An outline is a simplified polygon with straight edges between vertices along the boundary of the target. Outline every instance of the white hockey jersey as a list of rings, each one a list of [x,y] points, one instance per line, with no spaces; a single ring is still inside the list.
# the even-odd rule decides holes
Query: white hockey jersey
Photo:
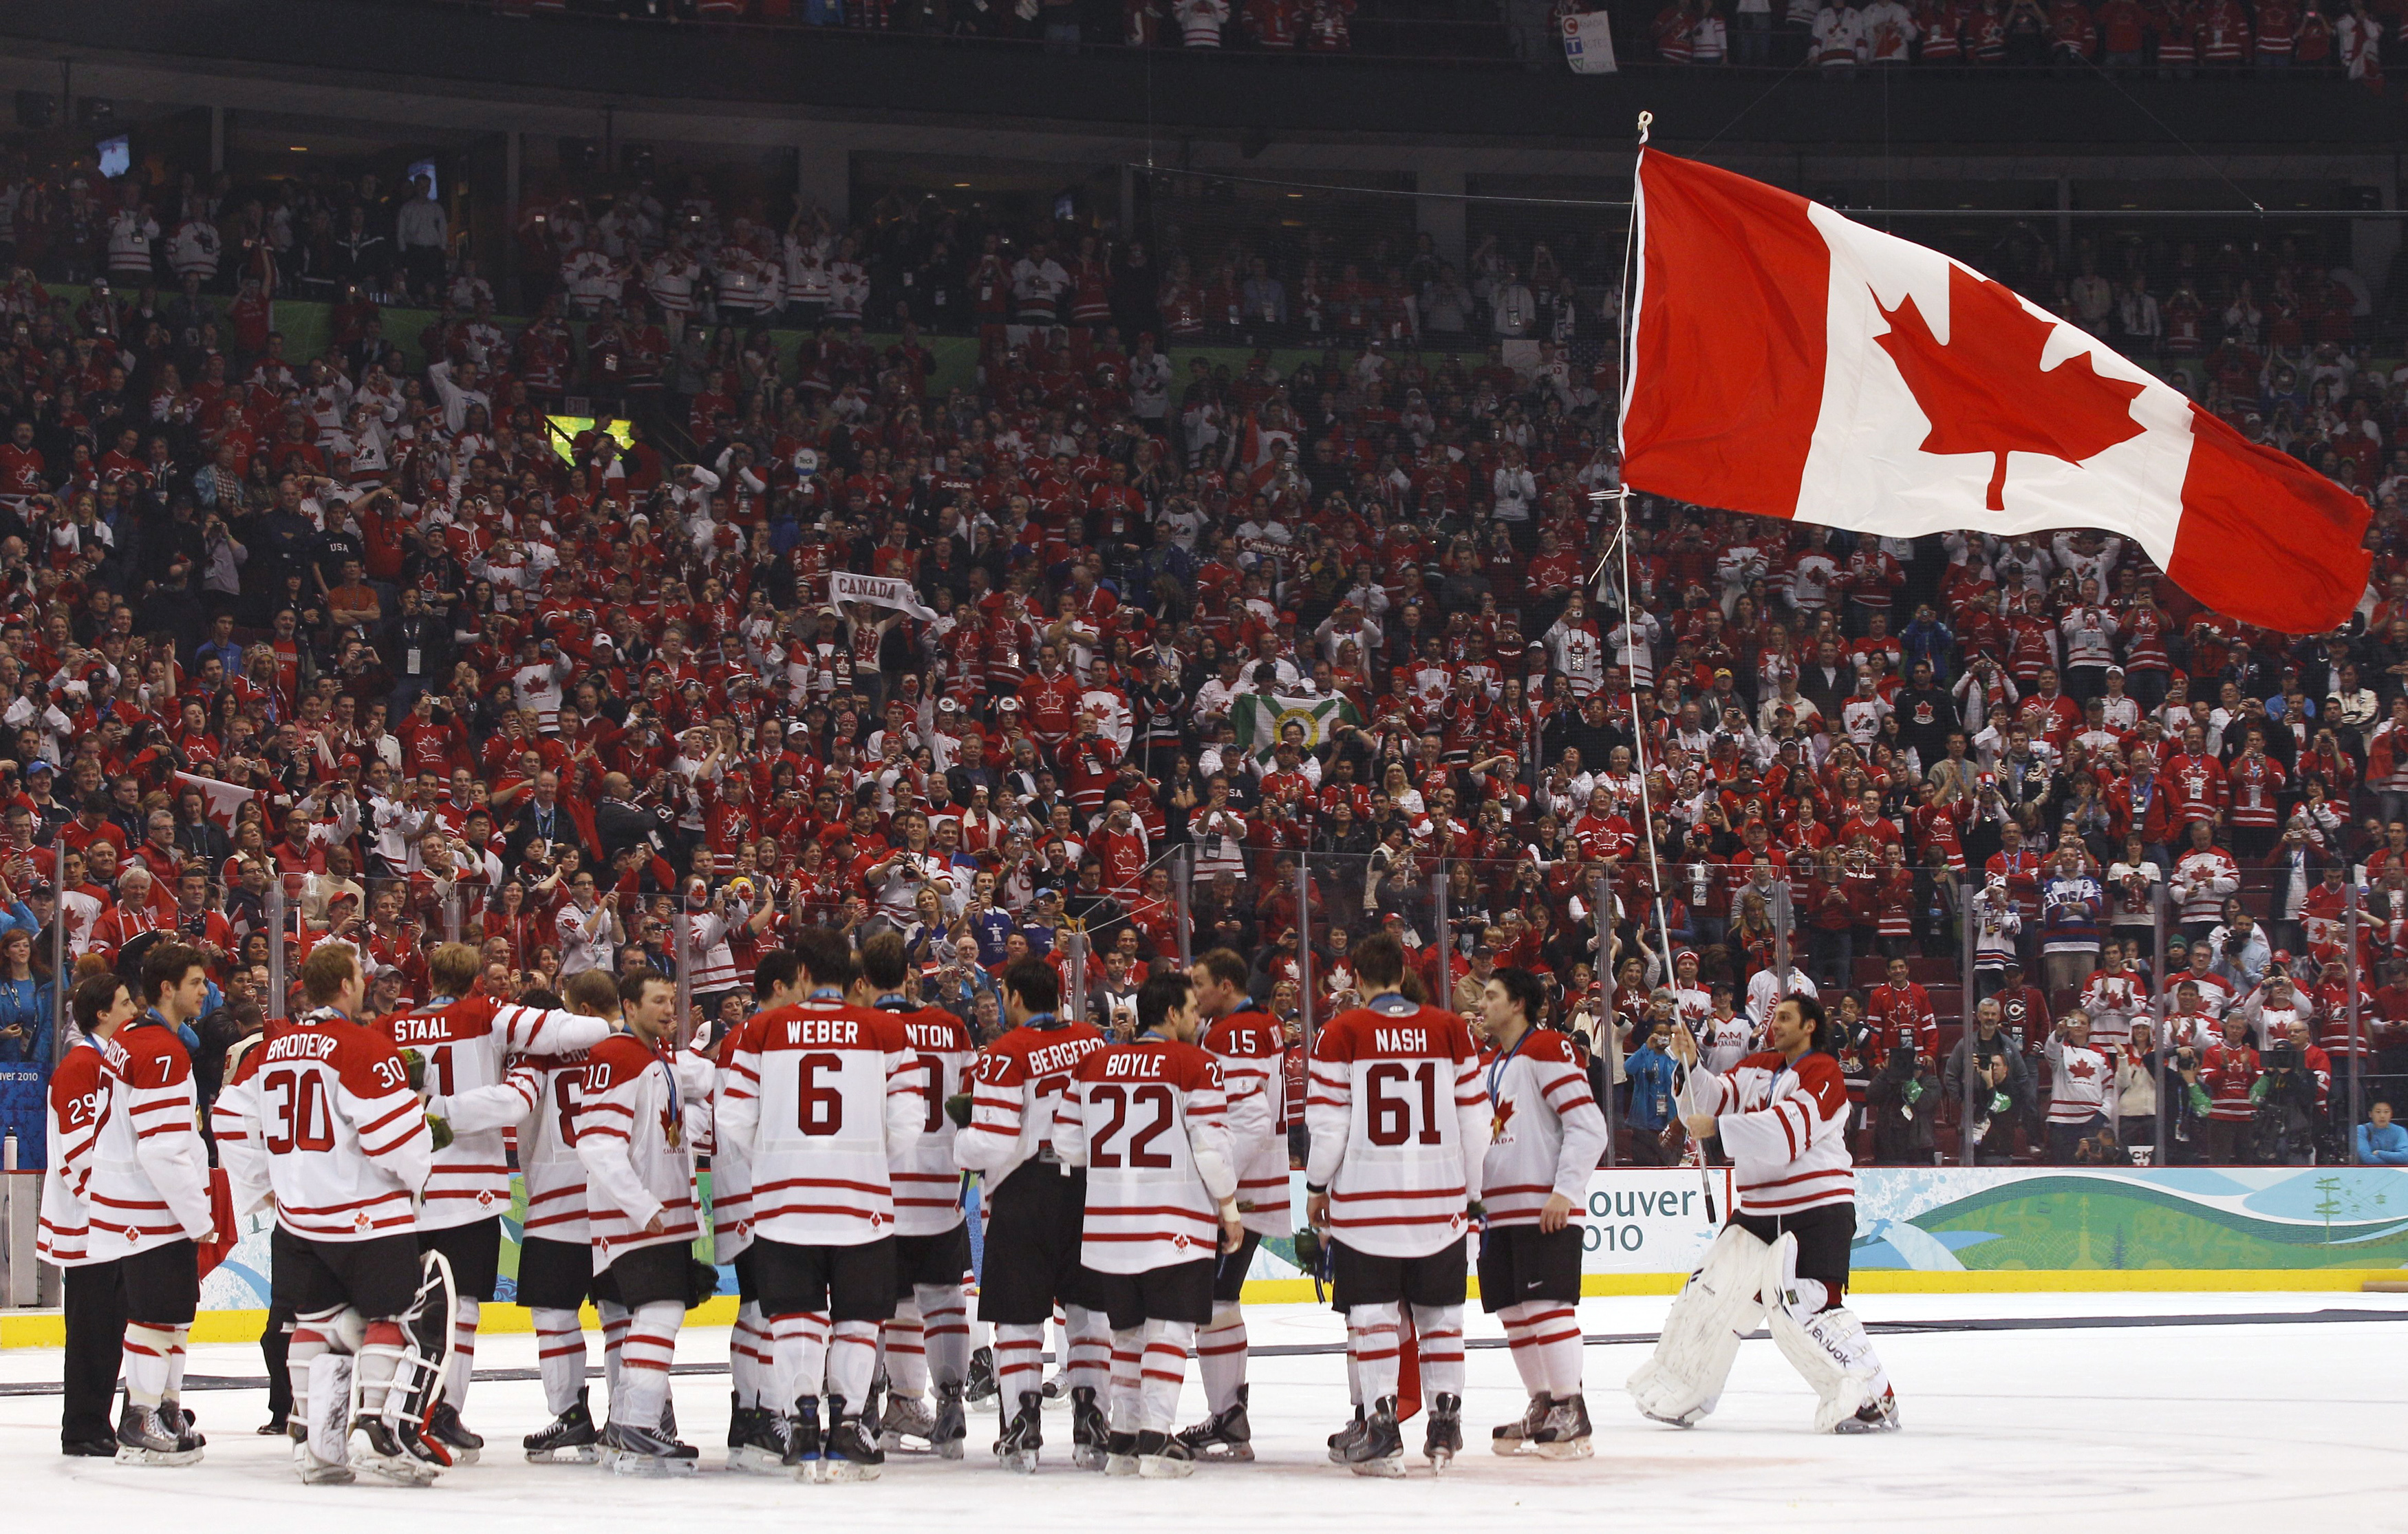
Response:
[[[924,1107],[912,1134],[890,1147],[890,1171],[897,1235],[932,1236],[949,1232],[966,1221],[959,1193],[960,1172],[954,1158],[955,1125],[943,1110],[948,1099],[968,1089],[977,1053],[968,1029],[954,1014],[939,1008],[908,1009],[897,997],[879,1002],[880,1010],[892,1012],[903,1030],[909,1053],[905,1071],[917,1075],[913,1084]]]
[[[91,1254],[97,1259],[122,1257],[186,1239],[200,1240],[212,1229],[208,1192],[208,1153],[198,1131],[196,1092],[187,1054],[175,1031],[150,1015],[126,1024],[99,1045],[99,1064],[107,1085],[87,1190]]]
[[[692,1241],[699,1231],[691,1140],[710,1125],[709,1082],[681,1069],[670,1053],[648,1046],[632,1033],[615,1033],[588,1052],[574,1119],[577,1156],[590,1178],[585,1197],[595,1272],[602,1272],[624,1253],[653,1245]],[[647,1231],[657,1214],[661,1228]]]
[[[1133,1044],[1107,1046],[1083,1057],[1056,1104],[1051,1144],[1064,1165],[1087,1168],[1081,1265],[1099,1272],[1136,1273],[1215,1258],[1217,1253],[1219,1200],[1233,1197],[1239,1183],[1230,1162],[1222,1077],[1212,1056],[1194,1045],[1145,1035]]]
[[[562,1055],[523,1057],[513,1061],[504,1087],[523,1099],[525,1111],[517,1128],[518,1159],[527,1196],[523,1236],[580,1245],[591,1241],[586,1214],[587,1172],[577,1152],[578,1116],[587,1063],[585,1051]]]
[[[1227,1136],[1246,1228],[1268,1237],[1291,1234],[1284,1035],[1277,1019],[1268,1012],[1251,1009],[1215,1020],[1198,1041],[1219,1065],[1227,1111]]]
[[[327,1008],[270,1030],[265,1041],[250,1053],[213,1107],[212,1125],[222,1165],[227,1170],[238,1215],[274,1200],[278,1224],[293,1234],[316,1241],[360,1241],[413,1228],[415,1197],[427,1180],[433,1145],[420,1097],[409,1088],[406,1068],[390,1039]]]
[[[385,1026],[398,1049],[420,1051],[424,1060],[429,1112],[445,1119],[454,1137],[450,1144],[434,1152],[418,1219],[419,1229],[446,1228],[496,1216],[511,1205],[510,1171],[501,1130],[526,1116],[537,1105],[515,1090],[501,1097],[482,1090],[505,1084],[506,1061],[511,1054],[547,1054],[586,1050],[609,1036],[612,1025],[602,1019],[507,1004],[489,996],[474,996],[440,1005],[432,1004],[388,1020]]]
[[[1489,1142],[1490,1112],[1469,1029],[1456,1013],[1418,1005],[1392,993],[1340,1014],[1323,1029],[1315,1044],[1307,1084],[1306,1119],[1312,1141],[1307,1187],[1330,1195],[1332,1237],[1367,1254],[1401,1257],[1430,1255],[1461,1240],[1469,1227],[1468,1202],[1481,1195],[1484,1159]]]
[[[1092,1026],[1040,1014],[989,1043],[981,1052],[973,1072],[971,1121],[954,1136],[954,1155],[959,1167],[982,1173],[984,1188],[991,1193],[1031,1159],[1057,1163],[1050,1140],[1055,1102],[1084,1056],[1106,1046],[1102,1035]]]
[[[1536,1224],[1550,1196],[1558,1193],[1585,1209],[1587,1182],[1604,1155],[1610,1131],[1568,1036],[1553,1029],[1533,1028],[1481,1071],[1491,1110],[1490,1143],[1484,1161],[1482,1199],[1489,1226]]]
[[[911,1140],[924,1121],[926,1106],[902,1025],[892,1014],[828,1000],[814,1000],[754,1014],[739,1035],[720,1110],[718,1139],[746,1157],[752,1173],[750,1225],[754,1237],[797,1246],[857,1245],[895,1233],[890,1150]]]
[[[90,1185],[102,1118],[107,1110],[111,1086],[98,1050],[80,1035],[53,1069],[48,1089],[47,1156],[38,1217],[36,1250],[40,1259],[63,1268],[107,1260],[112,1254],[89,1251]]]
[[[1727,1074],[1699,1069],[1691,1074],[1692,1098],[1698,1111],[1715,1115],[1722,1143],[1734,1163],[1738,1212],[1770,1215],[1793,1214],[1811,1208],[1854,1201],[1853,1158],[1845,1137],[1850,1102],[1838,1060],[1826,1053],[1808,1053],[1792,1065],[1778,1053],[1765,1052],[1745,1056]]]

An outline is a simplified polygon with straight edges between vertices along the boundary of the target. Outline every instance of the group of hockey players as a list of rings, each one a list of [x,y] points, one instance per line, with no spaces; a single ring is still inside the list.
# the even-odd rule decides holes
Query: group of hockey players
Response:
[[[1263,1237],[1291,1230],[1282,1029],[1247,996],[1247,961],[1223,949],[1140,987],[1136,1038],[1122,1044],[1060,1011],[1057,971],[1031,959],[1001,975],[1005,1030],[981,1050],[953,1013],[921,1005],[900,938],[806,930],[759,961],[754,1014],[704,1048],[681,1039],[673,983],[649,968],[578,973],[540,1007],[480,996],[474,948],[437,948],[428,1004],[369,1027],[356,951],[324,943],[301,967],[308,1011],[271,1025],[231,1067],[210,1121],[234,1208],[212,1210],[191,1068],[174,1026],[199,1008],[200,955],[171,942],[147,955],[138,988],[98,975],[74,994],[79,1042],[55,1078],[44,1254],[68,1269],[68,1452],[189,1465],[205,1444],[178,1398],[202,1250],[229,1220],[272,1207],[273,1319],[286,1326],[294,1461],[305,1483],[427,1482],[484,1448],[463,1421],[482,1305],[494,1298],[514,1146],[526,1200],[515,1297],[532,1311],[551,1424],[523,1440],[527,1458],[661,1475],[695,1470],[698,1453],[678,1437],[668,1383],[681,1322],[719,1283],[693,1253],[705,1226],[738,1281],[727,1467],[812,1481],[873,1480],[893,1448],[962,1458],[974,1398],[996,1397],[1001,1465],[1038,1469],[1049,1394],[1067,1394],[1072,1462],[1111,1476],[1184,1477],[1199,1459],[1252,1459],[1242,1285]],[[1495,1451],[1569,1459],[1591,1453],[1580,1326],[1581,1210],[1608,1125],[1533,974],[1498,968],[1469,1016],[1421,1004],[1400,945],[1378,934],[1354,951],[1362,1004],[1333,1018],[1312,1045],[1302,1112],[1311,1141],[1299,1258],[1326,1275],[1344,1321],[1353,1419],[1329,1438],[1330,1458],[1366,1476],[1404,1474],[1404,1416],[1426,1404],[1425,1456],[1440,1470],[1463,1449],[1464,1307],[1475,1241],[1483,1305],[1503,1324],[1529,1407],[1492,1434]],[[1689,1426],[1712,1410],[1741,1338],[1761,1319],[1818,1393],[1818,1429],[1870,1432],[1898,1424],[1885,1376],[1843,1299],[1854,1213],[1844,1092],[1818,1005],[1794,996],[1775,1009],[1768,1050],[1710,1073],[1682,1031],[1689,1130],[1733,1158],[1739,1205],[1629,1389],[1647,1416]],[[582,1304],[600,1313],[608,1421],[588,1410]],[[1198,1359],[1209,1415],[1182,1431],[1174,1419],[1191,1355]],[[976,1175],[984,1257],[973,1281],[965,1188]],[[126,1404],[110,1434],[112,1327],[120,1334]],[[1047,1328],[1065,1327],[1057,1385],[1043,1379]],[[697,1197],[696,1155],[710,1156],[710,1199]]]

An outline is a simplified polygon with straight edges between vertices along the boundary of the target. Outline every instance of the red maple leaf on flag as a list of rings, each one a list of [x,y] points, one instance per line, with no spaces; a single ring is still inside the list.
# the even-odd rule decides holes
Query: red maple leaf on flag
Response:
[[[2075,464],[2142,434],[2128,409],[2143,386],[2099,376],[2088,353],[2079,353],[2043,370],[2040,359],[2056,326],[2029,311],[2007,288],[1952,263],[1949,272],[1949,342],[1939,342],[1911,295],[1895,309],[1880,308],[1892,328],[1875,340],[1891,357],[1931,425],[1920,451],[1937,454],[1985,452],[1995,457],[1985,500],[1988,510],[2000,511],[2008,452],[2043,453]]]

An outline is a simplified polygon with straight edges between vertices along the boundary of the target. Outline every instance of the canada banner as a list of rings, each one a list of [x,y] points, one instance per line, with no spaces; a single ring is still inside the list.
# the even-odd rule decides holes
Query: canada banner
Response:
[[[1856,223],[1807,199],[1717,168],[1641,149],[1634,195],[1640,256],[1622,408],[1625,482],[1633,488],[1713,507],[1900,538],[1968,528],[2006,535],[2090,526],[2130,538],[2192,598],[2241,621],[2292,634],[2327,631],[2345,624],[2366,587],[2368,506],[2304,464],[2243,437],[2150,372],[2001,285],[1941,253]]]

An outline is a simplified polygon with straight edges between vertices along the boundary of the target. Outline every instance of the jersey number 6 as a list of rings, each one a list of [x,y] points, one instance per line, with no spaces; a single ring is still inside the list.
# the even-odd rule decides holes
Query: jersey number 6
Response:
[[[839,1087],[819,1085],[818,1078],[823,1070],[832,1073],[842,1071],[842,1057],[831,1052],[802,1055],[798,1061],[797,1101],[798,1126],[807,1137],[834,1136],[841,1131],[843,1120],[843,1097]]]

